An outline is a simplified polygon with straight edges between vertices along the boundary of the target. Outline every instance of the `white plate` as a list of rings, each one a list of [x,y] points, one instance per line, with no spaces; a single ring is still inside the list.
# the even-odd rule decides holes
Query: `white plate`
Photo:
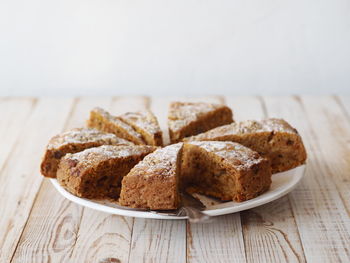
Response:
[[[303,165],[288,171],[272,175],[272,184],[270,190],[259,196],[253,199],[239,203],[234,201],[221,203],[216,202],[209,198],[205,197],[200,197],[201,201],[207,205],[209,203],[217,203],[209,206],[203,212],[208,215],[213,216],[223,215],[237,212],[253,208],[273,201],[285,195],[294,189],[305,173],[305,165]],[[143,218],[166,219],[186,219],[186,217],[172,216],[161,213],[157,213],[150,211],[140,211],[120,209],[118,206],[112,203],[85,199],[73,195],[60,186],[56,179],[50,179],[55,188],[66,198],[71,201],[83,206],[100,211],[119,215]]]

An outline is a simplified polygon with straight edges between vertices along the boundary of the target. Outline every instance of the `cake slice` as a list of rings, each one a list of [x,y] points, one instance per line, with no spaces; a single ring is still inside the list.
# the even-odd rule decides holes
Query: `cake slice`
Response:
[[[307,156],[306,151],[301,138],[296,129],[282,119],[271,118],[260,121],[253,121],[253,120],[221,126],[201,134],[186,139],[183,141],[230,141],[237,142],[256,151],[263,156],[269,159],[271,163],[272,173],[282,172],[305,163]]]
[[[101,108],[96,107],[90,113],[90,118],[87,122],[87,126],[93,128],[106,132],[112,133],[121,138],[125,139],[134,143],[138,145],[144,145],[145,143],[142,138],[141,134],[137,132],[129,125],[121,120],[119,117],[113,116],[109,113]]]
[[[44,155],[42,160],[41,167],[41,174],[47,177],[55,178],[58,165],[60,160],[65,154],[70,153],[75,153],[84,150],[88,148],[95,147],[103,145],[133,145],[133,143],[117,137],[114,134],[101,132],[95,129],[83,128],[77,128],[79,129],[74,129],[55,136],[50,140],[48,144]]]
[[[194,142],[184,143],[182,160],[181,175],[181,188],[191,193],[198,193],[207,195],[226,201],[234,200],[239,202],[251,199],[259,195],[268,190],[271,184],[271,175],[270,164],[268,160],[262,157],[256,152],[240,144],[231,142],[226,142],[209,141],[205,142]]]
[[[219,126],[231,123],[233,122],[232,113],[231,109],[225,105],[205,103],[176,102],[175,102],[171,102],[169,109],[168,118],[169,133],[170,139],[172,143],[180,141],[182,138],[198,134]]]
[[[151,111],[146,110],[142,112],[141,111],[137,112],[128,112],[120,116],[121,120],[128,124],[137,132],[141,135],[143,139],[148,145],[161,146],[163,145],[162,132],[156,117]]]
[[[189,142],[184,144],[180,143],[174,144],[158,150],[147,156],[130,171],[128,175],[123,178],[121,192],[119,201],[121,205],[137,208],[147,208],[153,210],[160,210],[177,209],[180,204],[179,190],[203,194],[218,198],[224,201],[234,200],[239,202],[251,199],[268,190],[271,183],[271,172],[269,160],[262,157],[256,152],[237,143],[229,142]]]
[[[137,208],[146,208],[154,210],[164,210],[175,209],[179,207],[178,179],[181,159],[180,156],[182,147],[182,143],[175,144],[159,149],[147,156],[130,171],[128,175],[123,178],[122,184],[122,188],[119,201],[121,205]]]
[[[73,154],[68,154],[61,159],[57,173],[57,180],[67,191],[79,197],[94,199],[118,199],[120,192],[122,178],[140,161],[148,154],[154,151],[157,147],[149,146],[117,146],[105,145],[98,147],[92,148]]]

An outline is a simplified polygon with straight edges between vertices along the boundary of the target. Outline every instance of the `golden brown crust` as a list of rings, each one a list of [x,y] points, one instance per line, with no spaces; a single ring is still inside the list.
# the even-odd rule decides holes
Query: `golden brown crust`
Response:
[[[60,162],[57,172],[57,179],[60,184],[71,193],[80,197],[97,199],[106,198],[117,199],[119,196],[122,178],[129,172],[131,168],[144,158],[148,154],[154,151],[157,147],[149,146],[117,146],[105,145],[98,147],[92,148],[73,154],[67,154]]]
[[[156,117],[150,110],[144,110],[146,111],[132,112],[128,112],[120,116],[121,119],[135,129],[139,133],[141,134],[143,139],[148,145],[159,146],[163,146],[162,132]]]
[[[129,172],[129,174],[123,178],[121,194],[119,201],[121,205],[128,206],[135,208],[147,208],[157,210],[162,210],[175,209],[179,206],[178,183],[178,177],[182,144],[174,144],[158,150],[147,156]]]
[[[184,143],[181,172],[182,188],[190,192],[200,193],[215,197],[225,201],[234,200],[239,202],[251,199],[268,190],[271,184],[271,173],[269,161],[250,149],[237,143],[230,142],[208,141],[202,142],[192,142]]]
[[[234,122],[233,121],[231,109],[225,105],[205,103],[174,102],[169,105],[168,122],[170,139],[172,143],[180,141],[183,138],[189,136],[198,134],[219,126]]]
[[[93,147],[104,145],[132,145],[134,144],[123,139],[119,138],[113,134],[102,132],[95,129],[83,128],[78,128],[63,133],[55,136],[50,140],[48,144],[44,155],[42,159],[41,168],[41,172],[43,176],[48,177],[55,178],[58,165],[59,161],[65,154],[70,153],[74,153]]]
[[[94,108],[90,113],[90,118],[87,122],[87,126],[93,128],[106,132],[112,133],[121,138],[125,139],[134,143],[138,145],[144,145],[145,143],[142,138],[141,134],[135,131],[131,126],[124,122],[118,117],[113,116],[106,111],[100,108]]]
[[[221,126],[201,134],[184,139],[184,141],[230,141],[237,142],[254,150],[261,154],[263,156],[270,159],[272,171],[274,173],[285,171],[296,167],[305,163],[307,156],[306,151],[301,138],[296,129],[282,119],[271,118],[260,121],[248,121]]]

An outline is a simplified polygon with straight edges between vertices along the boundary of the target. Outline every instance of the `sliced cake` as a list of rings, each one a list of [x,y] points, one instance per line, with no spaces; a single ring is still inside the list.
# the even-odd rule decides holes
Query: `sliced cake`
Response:
[[[305,163],[307,156],[302,140],[296,129],[282,119],[271,118],[260,121],[253,121],[253,120],[221,126],[201,134],[185,139],[185,141],[230,141],[237,142],[256,151],[263,156],[269,158],[271,163],[272,173],[282,172]]]
[[[55,136],[50,140],[48,144],[44,155],[42,160],[41,167],[41,174],[47,177],[55,178],[58,165],[60,160],[65,154],[70,153],[75,153],[84,150],[88,148],[95,147],[103,145],[133,145],[133,143],[117,137],[116,135],[109,133],[102,132],[95,129],[83,128],[77,128],[79,129],[74,129]]]
[[[271,175],[270,164],[268,160],[262,157],[256,152],[240,144],[231,142],[208,141],[206,142],[190,142],[184,144],[181,171],[181,188],[193,193],[198,193],[212,196],[224,201],[234,200],[239,202],[251,199],[261,194],[269,189],[271,182]]]
[[[169,135],[172,143],[180,141],[182,138],[198,134],[219,126],[231,123],[233,122],[232,113],[231,109],[224,105],[219,104],[201,103],[179,102],[174,102],[170,104],[168,116]]]
[[[103,146],[87,149],[78,153],[65,155],[61,160],[57,172],[57,180],[66,190],[75,195],[81,197],[95,199],[118,199],[120,192],[122,178],[140,161],[148,154],[154,151],[157,147],[149,146],[117,146],[105,145]]]
[[[94,108],[90,113],[90,118],[87,122],[87,126],[93,128],[106,132],[112,133],[121,138],[125,139],[134,143],[138,145],[144,145],[145,143],[142,138],[141,134],[137,132],[129,125],[121,120],[119,117],[113,116],[109,113],[101,108]]]
[[[123,178],[121,192],[119,201],[121,205],[137,208],[146,208],[154,210],[160,210],[175,209],[179,207],[180,203],[179,190],[203,194],[218,198],[224,201],[234,200],[241,202],[255,197],[269,189],[271,182],[271,170],[269,160],[262,157],[256,152],[237,143],[229,142],[189,142],[182,144],[183,143],[174,144],[158,150],[147,156],[130,171],[128,175]]]
[[[181,160],[180,156],[182,147],[182,143],[175,144],[159,149],[147,156],[130,171],[128,175],[123,178],[121,194],[119,201],[121,205],[137,208],[145,208],[157,210],[177,209],[179,205],[178,182],[178,178]]]
[[[146,144],[150,145],[159,146],[163,146],[162,132],[156,117],[151,111],[145,110],[147,111],[132,112],[128,112],[120,116],[123,121],[131,126],[137,132],[141,135]]]

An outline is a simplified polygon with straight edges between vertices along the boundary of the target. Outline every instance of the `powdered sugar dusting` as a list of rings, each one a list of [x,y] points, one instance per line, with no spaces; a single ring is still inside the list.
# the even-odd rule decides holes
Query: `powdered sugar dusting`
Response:
[[[137,138],[142,141],[142,136],[134,130],[131,126],[124,122],[118,117],[115,117],[113,120],[113,122],[117,124],[117,125],[121,127],[125,130],[131,135]]]
[[[262,157],[256,152],[240,144],[232,142],[218,141],[195,141],[193,142],[189,142],[189,144],[198,146],[202,148],[211,153],[213,153],[223,158],[223,160],[228,162],[240,169],[244,168],[248,168],[255,164],[261,162],[264,158]]]
[[[107,121],[113,123],[114,123],[114,125],[118,126],[125,130],[129,135],[135,138],[139,141],[143,141],[141,135],[137,132],[128,124],[121,120],[121,118],[111,115],[110,113],[101,108],[97,107],[91,111],[91,112],[101,116]]]
[[[129,172],[129,176],[142,174],[144,176],[159,176],[157,175],[166,176],[175,176],[176,174],[177,159],[180,151],[184,143],[176,143],[178,144],[173,144],[157,150],[154,152],[148,155],[138,164]]]
[[[173,130],[178,130],[201,117],[209,112],[213,111],[222,107],[226,107],[226,106],[218,104],[205,103],[199,102],[200,103],[180,102],[171,102],[169,109],[169,113],[168,117],[169,121],[169,128]]]
[[[91,142],[105,144],[118,145],[116,144],[125,145],[133,145],[133,143],[123,139],[117,137],[116,135],[99,131],[95,129],[85,128],[78,128],[63,133],[52,138],[48,145],[48,149],[54,149],[69,144],[81,144]]]
[[[285,121],[282,119],[270,118],[259,121],[249,120],[237,123],[234,123],[218,127],[193,137],[188,138],[188,140],[198,140],[205,139],[210,140],[215,140],[215,138],[233,135],[251,134],[265,132],[282,132],[294,134],[297,134],[297,131]]]
[[[290,133],[296,133],[295,129],[294,129],[285,121],[283,119],[269,118],[270,119],[266,119],[259,121],[251,120],[240,122],[241,123],[232,124],[233,131],[236,133],[241,134],[251,133],[262,132],[266,132],[278,131]]]
[[[107,160],[116,159],[120,159],[131,156],[139,155],[152,152],[157,147],[149,146],[140,145],[142,146],[135,145],[131,146],[122,146],[104,145],[102,146],[90,148],[80,152],[72,154],[67,154],[63,159],[69,159],[77,161],[82,167],[93,165],[99,162]]]
[[[137,126],[146,131],[152,134],[155,134],[160,132],[161,131],[157,120],[153,113],[147,110],[143,112],[128,112],[120,116],[121,119],[125,122],[130,124],[133,123]]]

